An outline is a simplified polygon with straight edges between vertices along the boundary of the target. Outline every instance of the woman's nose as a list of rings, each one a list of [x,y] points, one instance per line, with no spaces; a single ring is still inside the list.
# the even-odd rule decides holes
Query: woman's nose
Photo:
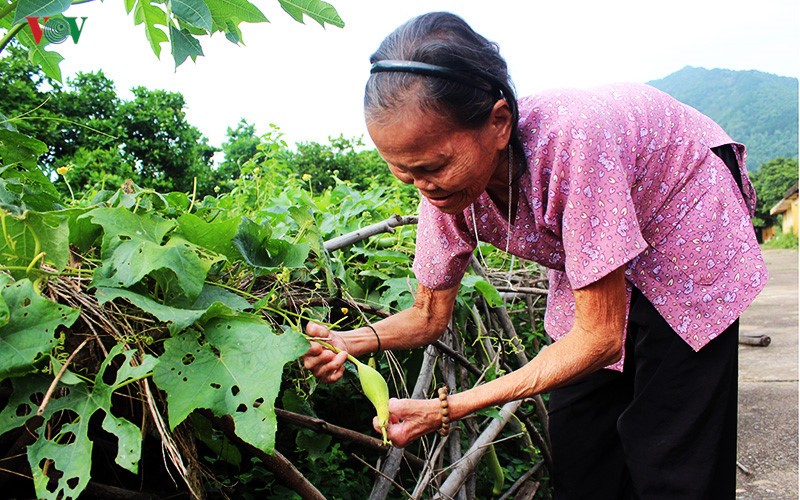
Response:
[[[426,176],[418,175],[414,175],[414,185],[418,190],[425,191],[435,191],[436,187]]]

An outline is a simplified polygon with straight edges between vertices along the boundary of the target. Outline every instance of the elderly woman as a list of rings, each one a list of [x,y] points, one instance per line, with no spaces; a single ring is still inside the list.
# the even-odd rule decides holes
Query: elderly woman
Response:
[[[316,323],[307,327],[310,335],[331,338],[334,345],[355,356],[383,349],[407,349],[424,345],[440,337],[449,321],[461,277],[479,240],[548,267],[550,285],[544,326],[555,342],[517,371],[448,398],[450,418],[456,420],[483,408],[550,391],[550,432],[554,461],[553,480],[558,498],[616,499],[621,498],[734,498],[735,483],[738,317],[763,287],[768,276],[750,223],[755,195],[744,168],[745,149],[705,115],[646,85],[612,85],[590,90],[556,90],[516,100],[500,50],[451,13],[432,13],[412,19],[387,37],[372,58],[372,73],[366,86],[365,113],[370,135],[394,175],[420,190],[421,202],[414,270],[419,284],[415,305],[367,328],[335,333]],[[439,400],[390,400],[389,437],[400,447],[444,425]],[[332,382],[342,377],[344,358],[313,344],[303,361],[321,381]]]

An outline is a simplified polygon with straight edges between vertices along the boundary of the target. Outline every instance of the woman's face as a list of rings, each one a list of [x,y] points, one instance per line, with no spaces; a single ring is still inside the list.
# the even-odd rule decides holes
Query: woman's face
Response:
[[[395,176],[405,183],[412,184],[440,211],[453,214],[463,211],[487,189],[497,184],[505,192],[507,184],[507,170],[500,165],[500,157],[508,142],[510,131],[510,115],[505,101],[498,101],[487,123],[478,129],[466,129],[454,127],[451,121],[439,115],[421,111],[417,106],[409,105],[393,114],[390,120],[381,120],[368,123],[368,131],[378,150]]]

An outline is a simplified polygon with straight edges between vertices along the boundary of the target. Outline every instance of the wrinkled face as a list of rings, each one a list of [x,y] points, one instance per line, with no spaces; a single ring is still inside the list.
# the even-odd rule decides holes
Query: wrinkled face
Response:
[[[498,168],[500,155],[508,142],[508,134],[503,132],[502,122],[494,118],[495,112],[485,125],[478,129],[466,129],[454,127],[451,121],[439,115],[420,111],[416,106],[411,105],[398,113],[394,113],[392,119],[368,122],[368,131],[378,150],[395,176],[405,183],[412,184],[440,211],[453,214],[463,211],[485,191],[494,177],[505,179],[506,171]]]

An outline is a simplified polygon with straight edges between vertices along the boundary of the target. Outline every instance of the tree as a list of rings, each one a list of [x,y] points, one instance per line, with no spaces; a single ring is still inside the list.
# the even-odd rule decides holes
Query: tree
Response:
[[[255,134],[255,125],[248,123],[245,119],[241,119],[235,128],[228,127],[226,134],[228,139],[222,146],[222,150],[224,158],[217,170],[217,177],[222,182],[227,182],[237,179],[240,175],[242,166],[248,161],[256,156],[261,139]]]
[[[67,80],[67,91],[62,93],[54,103],[54,108],[63,120],[59,120],[59,140],[52,146],[57,157],[73,156],[79,149],[89,150],[115,148],[118,141],[120,118],[118,111],[121,101],[117,95],[114,82],[104,75],[101,69],[96,72],[86,73],[80,72],[74,77]]]
[[[161,189],[191,192],[196,177],[198,193],[209,194],[213,189],[213,181],[207,182],[212,167],[211,158],[216,151],[198,129],[187,122],[184,111],[185,101],[180,93],[138,87],[133,89],[134,100],[123,103],[119,108],[120,130],[123,144],[122,149],[125,156],[133,165],[144,185]]]
[[[788,189],[798,181],[798,159],[777,158],[761,165],[757,172],[750,176],[757,195],[756,217],[763,220],[763,226],[770,226],[775,224],[774,216],[770,215],[770,209],[781,200]]]
[[[356,147],[364,146],[360,139],[350,139],[340,136],[336,138],[329,138],[330,144],[326,145],[315,142],[298,143],[296,152],[291,155],[288,161],[291,169],[299,175],[311,175],[310,181],[315,190],[322,190],[335,185],[335,177],[341,180],[349,181],[358,187],[365,188],[369,186],[374,182],[398,182],[391,175],[385,163],[375,150],[356,151]]]
[[[28,60],[24,49],[17,44],[13,44],[6,55],[0,58],[0,89],[3,97],[0,101],[0,115],[5,115],[0,120],[6,120],[21,133],[38,139],[50,147],[50,151],[41,158],[45,165],[51,164],[56,155],[54,144],[59,141],[58,107],[55,103],[59,100],[63,92],[60,83],[47,76],[35,65]]]

